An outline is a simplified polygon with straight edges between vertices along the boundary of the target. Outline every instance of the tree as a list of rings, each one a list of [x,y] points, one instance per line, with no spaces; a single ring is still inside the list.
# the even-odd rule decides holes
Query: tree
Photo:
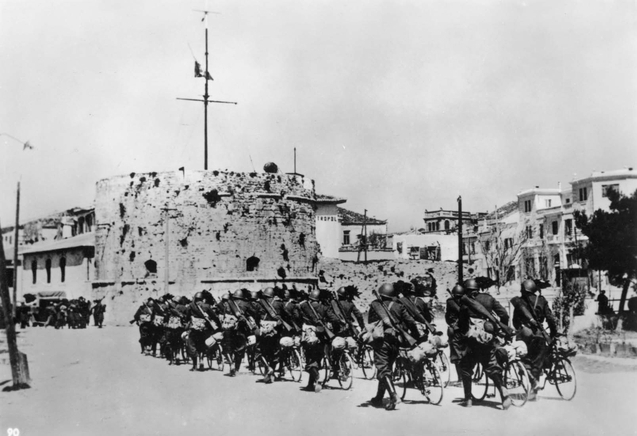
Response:
[[[509,282],[515,279],[514,271],[522,256],[522,249],[528,239],[528,234],[525,229],[521,231],[517,231],[518,223],[505,224],[503,223],[497,223],[490,226],[486,232],[481,233],[478,239],[480,247],[487,265],[494,273],[498,289],[504,284]]]
[[[630,197],[624,196],[614,190],[609,190],[607,195],[610,202],[610,211],[596,210],[590,218],[584,212],[576,211],[574,215],[576,224],[583,234],[588,237],[588,243],[582,248],[582,254],[587,260],[590,268],[598,270],[607,270],[610,281],[623,284],[620,302],[619,313],[623,313],[627,294],[631,283],[637,276],[637,189]]]

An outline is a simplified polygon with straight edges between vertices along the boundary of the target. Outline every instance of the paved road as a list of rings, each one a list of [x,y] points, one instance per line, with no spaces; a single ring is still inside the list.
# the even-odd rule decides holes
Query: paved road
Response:
[[[274,434],[281,435],[389,435],[427,434],[438,435],[568,435],[637,434],[637,428],[633,417],[637,396],[637,372],[594,373],[578,371],[578,393],[572,402],[559,400],[554,389],[543,392],[539,402],[502,412],[495,402],[465,410],[454,402],[461,397],[461,388],[447,388],[441,406],[401,403],[394,412],[367,407],[365,402],[375,394],[376,382],[356,379],[352,390],[327,389],[319,394],[300,392],[300,385],[292,382],[278,382],[268,386],[258,382],[259,378],[246,373],[232,379],[217,372],[190,373],[185,366],[171,367],[162,360],[140,355],[135,328],[109,327],[103,329],[73,330],[31,329],[21,336],[22,350],[28,354],[33,384],[33,389],[15,392],[0,392],[0,431],[5,432],[7,428],[20,428],[20,435],[165,435],[169,434],[254,435]],[[9,367],[0,365],[0,383],[6,386],[10,377]]]

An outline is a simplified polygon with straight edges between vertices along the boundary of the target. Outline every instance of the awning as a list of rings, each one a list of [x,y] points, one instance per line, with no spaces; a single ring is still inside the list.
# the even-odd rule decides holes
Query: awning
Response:
[[[38,298],[53,299],[62,299],[66,298],[66,292],[64,291],[42,291],[37,293]]]

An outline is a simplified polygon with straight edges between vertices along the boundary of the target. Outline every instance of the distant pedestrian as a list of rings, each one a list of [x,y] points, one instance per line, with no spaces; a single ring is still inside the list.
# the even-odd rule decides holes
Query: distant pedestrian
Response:
[[[106,305],[102,303],[102,299],[94,301],[94,305],[91,309],[94,319],[94,325],[97,327],[102,328],[104,319],[104,314],[106,310]]]

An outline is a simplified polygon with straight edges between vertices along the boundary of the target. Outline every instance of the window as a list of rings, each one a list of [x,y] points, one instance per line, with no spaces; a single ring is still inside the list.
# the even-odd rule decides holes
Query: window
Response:
[[[527,239],[532,239],[533,237],[533,230],[532,226],[526,226],[526,235]]]
[[[553,221],[552,224],[552,233],[553,235],[557,235],[558,233],[558,229],[559,225],[558,221]]]
[[[566,204],[570,204],[571,200],[570,198],[566,198],[565,201]]]
[[[569,219],[565,220],[565,236],[570,237],[572,234],[572,219]]]
[[[32,260],[31,262],[32,278],[32,283],[35,284],[36,284],[37,278],[37,264],[36,260]]]
[[[524,203],[524,212],[531,212],[532,210],[532,201],[530,200],[525,200]]]
[[[147,273],[152,274],[156,274],[157,272],[157,264],[154,260],[150,259],[152,260],[147,260],[144,264],[147,270]]]
[[[64,257],[63,256],[60,260],[60,264],[61,282],[64,283],[65,281],[65,276],[66,258]]]
[[[47,279],[47,283],[50,283],[51,281],[51,259],[49,258],[50,259],[46,259],[45,264],[46,273]]]
[[[403,242],[397,242],[397,250],[399,254],[402,254],[403,252]]]
[[[619,184],[614,184],[610,185],[602,185],[602,197],[608,197],[608,193],[609,191],[613,191],[618,192],[619,190]]]
[[[343,231],[343,245],[349,245],[350,243],[350,230],[347,230]]]
[[[543,239],[544,237],[544,226],[545,225],[541,224],[539,226],[539,235],[540,239]]]
[[[486,252],[490,251],[490,241],[486,240],[488,241],[485,241],[484,245],[485,249]]]
[[[511,238],[505,238],[504,241],[504,246],[505,250],[510,249],[513,247],[513,239]]]
[[[579,189],[579,200],[580,202],[587,201],[587,187],[585,187]]]
[[[444,228],[446,231],[450,230],[450,224],[449,220],[445,220],[444,224]]]
[[[552,200],[550,199],[546,199],[545,202],[545,207],[550,208],[552,203]]]
[[[258,257],[255,256],[249,257],[246,262],[246,271],[258,271],[260,260]]]

